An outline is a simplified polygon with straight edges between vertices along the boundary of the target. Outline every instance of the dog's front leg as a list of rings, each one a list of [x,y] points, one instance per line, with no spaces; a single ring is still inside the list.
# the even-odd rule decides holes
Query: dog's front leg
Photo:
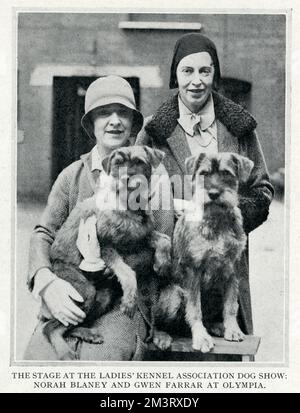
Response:
[[[238,299],[239,283],[237,278],[235,274],[233,274],[228,281],[226,290],[225,294],[225,298],[223,314],[224,326],[224,338],[229,341],[243,341],[245,337],[239,327],[237,322],[238,304]]]
[[[172,247],[171,238],[165,234],[161,233],[157,231],[153,231],[151,238],[150,245],[155,251],[154,260],[154,271],[161,275],[165,275],[169,273],[171,266],[171,251]]]
[[[123,295],[121,303],[121,311],[130,317],[131,317],[135,314],[136,301],[137,285],[136,274],[131,267],[126,264],[123,259],[114,248],[103,247],[102,256],[107,266],[113,271],[121,285],[123,291]]]
[[[202,319],[201,298],[201,294],[200,285],[195,288],[188,288],[186,292],[186,322],[190,325],[192,334],[192,346],[194,350],[199,350],[204,353],[209,352],[214,346],[214,342],[212,338],[208,333],[203,324]],[[193,282],[199,275],[195,273],[193,269],[187,269],[187,274],[190,281],[190,287],[193,285],[195,287]]]
[[[178,312],[184,300],[184,291],[179,285],[173,284],[161,289],[158,300],[153,307],[154,329],[153,338],[153,342],[159,349],[164,350],[168,349],[171,345],[173,338],[166,332],[156,328],[157,321],[161,326],[165,323],[169,325],[170,323],[175,321],[178,316]]]

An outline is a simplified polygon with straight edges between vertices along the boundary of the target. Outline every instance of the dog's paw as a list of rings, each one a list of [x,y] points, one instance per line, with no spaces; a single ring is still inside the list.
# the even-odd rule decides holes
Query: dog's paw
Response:
[[[74,337],[79,338],[84,341],[93,344],[102,344],[104,341],[103,337],[99,332],[98,330],[90,328],[82,327],[77,327],[70,332],[70,336]]]
[[[108,278],[111,277],[115,276],[114,275],[114,273],[112,269],[108,267],[105,267],[103,275]]]
[[[211,336],[205,331],[202,331],[192,337],[192,345],[193,349],[197,351],[201,351],[202,353],[206,353],[210,351],[214,346],[214,342]]]
[[[226,322],[224,322],[224,339],[230,341],[243,341],[245,338],[245,336],[240,329],[236,320],[234,319],[235,320],[230,320]]]
[[[85,341],[92,344],[101,344],[105,341],[104,340],[103,336],[99,333],[91,333],[90,335],[86,336],[84,341]]]
[[[136,300],[130,300],[129,302],[122,299],[120,307],[121,312],[128,316],[129,318],[133,318],[134,315],[136,311]]]
[[[224,334],[224,339],[228,341],[234,341],[238,342],[239,341],[243,341],[245,338],[245,336],[239,328],[238,326],[235,328],[226,328]]]
[[[173,340],[171,336],[165,332],[163,331],[155,331],[154,333],[153,342],[157,348],[158,347],[160,350],[164,350],[169,349]]]

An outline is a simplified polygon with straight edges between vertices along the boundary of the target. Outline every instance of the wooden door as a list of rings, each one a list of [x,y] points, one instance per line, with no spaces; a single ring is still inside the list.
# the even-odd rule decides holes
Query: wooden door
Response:
[[[245,109],[250,110],[251,92],[251,85],[249,82],[233,78],[225,77],[221,79],[221,83],[218,92],[222,94],[237,103],[243,106]]]

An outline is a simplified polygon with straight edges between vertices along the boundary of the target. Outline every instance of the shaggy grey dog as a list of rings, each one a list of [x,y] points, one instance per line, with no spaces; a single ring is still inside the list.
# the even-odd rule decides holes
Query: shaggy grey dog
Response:
[[[248,180],[253,167],[253,162],[247,158],[233,153],[221,153],[214,155],[207,155],[202,153],[197,157],[192,157],[186,160],[186,172],[192,176],[193,198],[191,210],[184,213],[179,217],[175,227],[173,239],[173,276],[177,283],[168,287],[161,295],[159,301],[160,315],[170,322],[178,317],[178,311],[184,301],[184,311],[186,321],[192,332],[192,349],[208,352],[213,348],[214,342],[208,331],[215,335],[222,336],[227,340],[234,341],[240,341],[245,338],[237,323],[239,280],[239,276],[235,267],[246,245],[246,236],[243,229],[243,222],[239,205],[238,190],[239,184]],[[216,323],[217,308],[221,310],[221,319]],[[166,339],[169,346],[171,341]]]
[[[131,209],[128,199],[131,193],[135,191],[144,177],[149,184],[151,176],[152,169],[158,166],[163,156],[163,152],[144,146],[136,146],[117,149],[107,158],[102,163],[108,177],[106,185],[99,190],[95,197],[85,200],[74,208],[66,221],[57,233],[50,254],[54,273],[59,277],[71,283],[83,298],[85,302],[80,306],[87,315],[84,325],[73,328],[66,327],[56,320],[50,320],[44,328],[44,332],[55,349],[60,359],[73,359],[74,355],[64,338],[66,333],[92,343],[100,343],[104,341],[101,334],[96,328],[92,329],[93,321],[109,310],[115,303],[117,299],[121,299],[121,310],[131,318],[135,312],[137,289],[136,271],[142,271],[138,268],[132,268],[126,261],[126,257],[134,253],[138,254],[140,250],[145,260],[143,267],[155,267],[160,273],[164,273],[170,265],[171,242],[168,237],[155,231],[151,217],[147,212],[146,208]],[[80,221],[85,220],[93,214],[96,218],[96,229],[101,251],[102,258],[111,272],[106,272],[86,274],[79,269],[82,257],[76,246]],[[140,205],[146,205],[148,201],[150,184],[144,191],[139,191],[139,199]],[[100,207],[105,204],[105,208]]]

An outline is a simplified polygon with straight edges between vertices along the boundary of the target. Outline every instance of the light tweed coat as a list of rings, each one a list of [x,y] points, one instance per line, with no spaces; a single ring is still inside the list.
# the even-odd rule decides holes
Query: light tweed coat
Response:
[[[247,234],[259,226],[267,219],[270,205],[273,195],[273,188],[270,183],[266,165],[259,141],[255,131],[257,125],[255,120],[245,109],[228,99],[213,91],[213,97],[217,128],[218,152],[233,152],[250,158],[254,163],[254,169],[246,185],[240,187],[239,196],[245,231]],[[185,173],[185,161],[191,154],[183,129],[179,125],[177,121],[179,117],[178,96],[173,96],[161,105],[154,115],[146,119],[145,125],[138,137],[136,143],[155,147],[165,152],[164,164],[170,176],[179,175],[183,177]],[[251,334],[253,330],[252,322],[248,262],[248,250],[244,253],[239,265],[240,279],[240,312],[241,326],[245,333]],[[182,197],[183,188],[178,193],[174,193],[175,198]],[[261,273],[263,277],[263,267]]]

